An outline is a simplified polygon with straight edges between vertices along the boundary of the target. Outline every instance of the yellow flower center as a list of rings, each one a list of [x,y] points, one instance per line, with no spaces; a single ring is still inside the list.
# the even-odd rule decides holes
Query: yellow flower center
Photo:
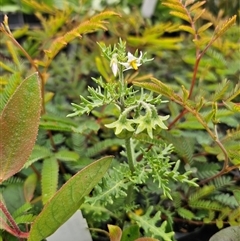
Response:
[[[136,60],[133,60],[129,63],[134,70],[137,70],[138,68]]]

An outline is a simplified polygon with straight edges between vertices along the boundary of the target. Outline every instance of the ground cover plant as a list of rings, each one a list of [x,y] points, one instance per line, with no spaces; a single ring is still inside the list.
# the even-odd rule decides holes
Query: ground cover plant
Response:
[[[182,231],[189,232],[202,225],[213,225],[220,229],[240,224],[239,171],[240,162],[239,131],[239,37],[237,15],[229,16],[222,11],[215,15],[205,8],[205,1],[194,1],[166,0],[157,7],[163,10],[165,20],[159,21],[157,12],[153,21],[142,18],[137,8],[132,7],[132,16],[118,8],[93,14],[86,9],[90,2],[86,1],[80,11],[74,4],[57,9],[32,1],[23,1],[31,7],[37,9],[36,15],[39,19],[42,27],[35,29],[21,28],[11,33],[6,18],[1,26],[2,46],[7,47],[1,54],[1,109],[1,133],[5,134],[1,140],[1,150],[5,151],[1,158],[1,240],[42,240],[51,234],[79,208],[87,219],[94,240],[136,240],[143,236],[147,240],[177,240],[175,233]],[[65,200],[66,206],[63,211],[56,209],[61,200]],[[42,228],[45,220],[49,219],[49,229]],[[77,195],[71,200],[69,196],[70,189]],[[62,222],[55,223],[57,212]],[[30,139],[28,130],[35,130]],[[34,146],[38,126],[38,137]],[[27,111],[31,107],[35,112]]]

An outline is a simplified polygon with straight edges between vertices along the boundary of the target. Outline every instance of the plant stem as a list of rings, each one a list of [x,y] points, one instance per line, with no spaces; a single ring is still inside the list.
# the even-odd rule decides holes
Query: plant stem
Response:
[[[133,155],[132,140],[131,138],[127,138],[129,139],[125,139],[125,146],[127,155],[128,163],[129,167],[131,171],[131,173],[133,173],[135,169],[134,164]]]

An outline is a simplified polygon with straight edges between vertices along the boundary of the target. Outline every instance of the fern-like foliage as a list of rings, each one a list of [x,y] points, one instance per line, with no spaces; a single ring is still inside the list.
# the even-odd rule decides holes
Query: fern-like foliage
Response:
[[[126,165],[122,164],[117,167],[117,170],[111,170],[108,174],[104,176],[101,183],[97,185],[94,189],[92,197],[90,197],[86,198],[86,202],[91,204],[93,205],[96,203],[100,203],[104,205],[111,204],[113,204],[116,199],[127,196],[127,190],[130,183],[126,177],[131,175],[130,174],[130,170]]]
[[[152,214],[153,208],[151,205],[147,210],[145,214],[141,216],[139,216],[132,212],[129,215],[131,219],[135,221],[138,225],[144,229],[146,237],[147,236],[149,236],[157,238],[161,238],[166,241],[171,241],[174,234],[174,232],[167,232],[166,230],[167,222],[165,221],[160,225],[162,226],[157,226],[157,224],[160,220],[160,218],[161,212],[159,211],[154,214]]]
[[[80,38],[82,34],[85,34],[93,32],[99,30],[106,30],[106,20],[114,16],[119,16],[118,14],[112,11],[105,11],[94,16],[88,20],[81,23],[76,27],[70,31],[66,32],[63,36],[56,38],[51,44],[49,48],[45,50],[45,59],[40,63],[48,67],[54,57],[56,56],[58,52],[70,42],[79,36]]]

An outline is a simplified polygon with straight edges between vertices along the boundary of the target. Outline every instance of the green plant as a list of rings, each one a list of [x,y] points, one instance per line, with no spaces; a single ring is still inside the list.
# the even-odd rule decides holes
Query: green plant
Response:
[[[111,163],[112,157],[108,156],[92,163],[77,173],[71,178],[57,191],[58,185],[58,173],[60,160],[70,161],[74,161],[79,158],[77,153],[67,150],[56,151],[56,140],[48,128],[48,134],[51,141],[52,149],[35,146],[34,150],[28,162],[26,162],[34,146],[38,130],[40,114],[46,114],[45,103],[45,94],[44,87],[47,76],[48,68],[54,57],[66,44],[83,34],[94,31],[98,29],[105,29],[103,18],[104,19],[117,14],[109,11],[92,17],[91,19],[81,23],[61,37],[52,42],[44,58],[44,67],[42,70],[30,55],[17,41],[9,28],[7,15],[5,17],[0,29],[6,39],[6,43],[16,65],[6,64],[1,60],[1,66],[5,71],[14,73],[10,76],[4,72],[0,82],[4,86],[1,90],[1,114],[0,118],[1,138],[0,146],[1,152],[0,164],[1,168],[0,172],[1,192],[0,208],[1,238],[8,240],[15,240],[14,236],[20,239],[37,240],[41,240],[49,236],[79,208],[85,196],[89,194],[92,189],[105,173]],[[34,172],[19,186],[13,188],[14,184],[14,179],[10,179],[14,174],[19,173],[21,169],[30,165]],[[22,77],[25,73],[26,69],[20,64],[19,54],[16,50],[16,46],[28,60],[37,73],[22,81]],[[41,211],[36,211],[30,203],[33,197],[38,184],[37,180],[41,178],[42,193],[41,200],[44,206]],[[15,212],[9,212],[7,207],[13,202],[13,198],[9,199],[9,195],[16,198],[23,194],[21,202],[17,203]],[[39,171],[32,164],[40,159],[44,161],[40,178]],[[57,14],[59,24],[54,30],[45,25],[52,34],[61,25],[60,10]],[[58,130],[65,130],[69,122],[63,121]],[[48,229],[42,230],[42,225],[47,221],[49,222]],[[61,207],[63,199],[68,204],[63,210]],[[54,122],[50,117],[50,123],[48,127]],[[32,230],[28,231],[30,222]],[[19,190],[16,197],[14,191]],[[81,191],[77,189],[82,185]],[[7,58],[4,54],[2,58]],[[24,199],[25,203],[21,206]],[[73,189],[74,193],[70,194]]]
[[[167,120],[170,116],[162,116],[158,114],[156,106],[162,103],[160,96],[154,97],[152,93],[146,93],[143,89],[135,90],[130,84],[130,87],[124,77],[124,72],[130,69],[137,70],[139,66],[153,59],[146,59],[146,55],[141,52],[139,57],[134,56],[130,52],[126,53],[126,43],[120,40],[117,45],[106,47],[104,43],[99,44],[104,56],[108,59],[111,68],[115,79],[110,82],[104,82],[101,77],[93,80],[98,84],[98,88],[87,87],[90,95],[86,98],[81,96],[81,104],[72,104],[74,107],[74,113],[67,116],[73,116],[93,113],[94,109],[111,104],[112,111],[117,120],[105,124],[106,128],[114,129],[115,135],[119,138],[124,140],[123,146],[125,150],[122,154],[126,159],[126,161],[119,160],[104,178],[102,184],[95,188],[92,197],[86,199],[86,202],[92,205],[113,204],[118,203],[118,218],[124,222],[127,212],[131,219],[136,221],[141,228],[145,229],[145,234],[154,237],[170,241],[174,232],[165,232],[166,223],[163,223],[160,228],[156,225],[160,215],[160,211],[152,218],[152,209],[150,208],[144,216],[139,217],[133,213],[139,204],[135,196],[135,191],[140,192],[140,185],[146,185],[149,180],[155,182],[162,191],[164,196],[172,199],[169,184],[170,181],[174,181],[196,185],[194,180],[188,180],[191,171],[181,174],[177,171],[181,161],[173,162],[170,159],[170,154],[173,149],[171,145],[167,145],[157,140],[154,136],[162,130],[167,128],[163,121]],[[150,149],[145,146],[145,142],[153,144]],[[141,161],[137,162],[137,157],[141,154]],[[145,141],[140,140],[143,134]],[[137,55],[138,51],[134,54]]]
[[[33,69],[38,70],[41,84],[42,110],[37,140],[29,159],[22,162],[23,168],[13,176],[1,183],[0,190],[9,212],[20,229],[27,232],[34,220],[41,225],[41,218],[36,218],[47,204],[46,214],[52,209],[48,201],[60,187],[79,171],[104,155],[115,155],[111,167],[101,183],[87,196],[81,208],[97,241],[102,233],[110,237],[111,231],[103,231],[108,225],[113,224],[119,240],[122,228],[122,240],[134,230],[134,240],[143,235],[162,237],[174,240],[173,231],[177,231],[187,224],[194,226],[214,224],[221,228],[227,225],[239,225],[238,185],[239,151],[239,26],[235,24],[236,16],[229,20],[226,13],[219,9],[216,16],[203,7],[205,1],[185,1],[171,0],[159,5],[153,19],[144,19],[138,10],[128,5],[132,15],[121,11],[122,19],[111,17],[119,15],[110,10],[96,15],[89,11],[90,1],[82,1],[81,9],[74,4],[58,9],[36,1],[25,0],[26,5],[34,9],[41,24],[40,28],[30,29],[26,26],[11,33],[7,28],[7,24],[1,27],[2,35],[0,59],[1,75],[1,95],[11,97],[21,80],[33,73]],[[81,103],[75,107],[80,115],[65,118],[71,111],[71,102],[77,103],[81,93]],[[14,241],[17,239],[3,230],[9,228],[5,225],[0,234],[4,241]],[[134,165],[128,164],[129,150],[125,139],[129,139],[133,152]],[[145,65],[146,55],[139,58],[140,54],[136,49],[146,52],[155,59]],[[123,81],[118,72],[130,66],[134,69],[124,72]],[[199,187],[189,185],[188,181],[198,178]],[[107,47],[117,42],[119,38],[125,40],[112,48]],[[39,224],[35,224],[32,232],[36,234]],[[168,14],[168,7],[172,8],[174,17]],[[107,26],[105,20],[111,18],[111,25]],[[57,227],[46,231],[45,237]],[[128,56],[126,49],[135,54]],[[158,115],[166,119],[156,120]],[[144,88],[152,88],[150,93]],[[103,78],[97,78],[100,72]],[[126,60],[133,60],[132,65]],[[81,34],[80,41],[77,33]],[[179,178],[185,182],[178,182]],[[144,120],[149,122],[142,124]],[[4,218],[2,224],[6,223]]]

